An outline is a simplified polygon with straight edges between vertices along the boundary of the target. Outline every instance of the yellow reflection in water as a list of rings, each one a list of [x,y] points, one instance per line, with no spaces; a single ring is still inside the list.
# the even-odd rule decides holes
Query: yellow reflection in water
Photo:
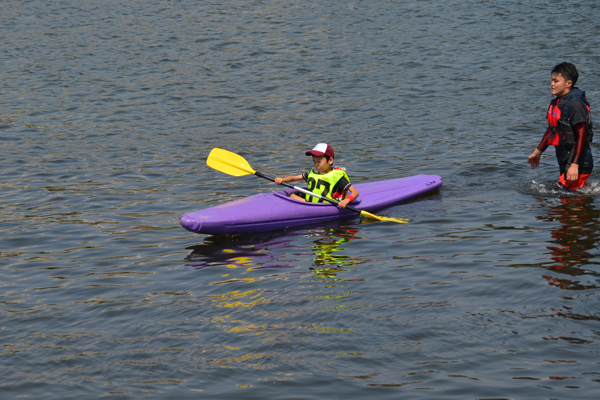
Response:
[[[230,363],[236,362],[239,363],[250,360],[259,358],[263,358],[267,355],[263,353],[259,353],[257,354],[252,354],[244,355],[239,357],[220,359],[215,359],[207,360],[207,362],[219,364]]]
[[[251,283],[252,290],[233,290],[226,293],[209,296],[211,306],[221,309],[224,316],[210,318],[216,328],[222,330],[219,347],[223,353],[206,361],[222,368],[230,368],[239,363],[245,363],[244,367],[253,368],[263,368],[267,367],[265,358],[273,355],[264,353],[253,353],[257,348],[249,344],[239,345],[240,340],[252,342],[258,339],[262,342],[280,342],[289,340],[306,341],[312,340],[314,334],[325,335],[341,335],[353,331],[349,326],[338,327],[331,323],[299,324],[298,319],[282,319],[296,313],[312,313],[317,306],[314,302],[327,302],[325,309],[331,312],[348,311],[348,307],[341,303],[352,292],[341,292],[337,289],[329,290],[345,281],[358,281],[364,279],[351,279],[352,267],[360,262],[359,258],[345,254],[345,244],[355,239],[358,230],[346,227],[312,230],[307,233],[313,264],[309,270],[289,272],[278,270],[274,271],[260,268],[277,268],[281,262],[283,268],[298,268],[288,260],[282,261],[281,254],[277,253],[270,254],[270,250],[252,246],[252,250],[248,252],[248,247],[219,249],[218,253],[205,248],[196,250],[198,257],[205,260],[205,265],[230,268],[227,272],[231,273],[231,279],[213,282],[212,285],[223,285],[229,283]],[[306,277],[321,289],[302,298],[314,303],[309,306],[282,310],[267,308],[260,305],[278,301],[276,295],[279,291],[256,287],[263,278],[268,282],[272,280],[296,279]],[[203,254],[217,254],[213,260]],[[249,278],[242,278],[241,273],[248,273]],[[278,248],[285,248],[286,242]],[[234,271],[243,267],[244,271]]]
[[[252,307],[259,304],[266,302],[265,298],[261,296],[262,289],[253,289],[255,290],[244,291],[246,292],[234,291],[230,292],[220,295],[211,295],[212,301],[219,304],[215,304],[215,307],[227,307],[231,308],[246,307]],[[243,298],[255,299],[255,300],[246,302],[242,301],[237,301],[229,302],[232,300],[242,299]],[[237,280],[242,282],[243,280]]]
[[[250,302],[243,302],[223,303],[215,305],[217,307],[226,307],[230,308],[247,307],[252,307],[266,302],[267,301],[263,298]]]
[[[227,280],[214,282],[213,284],[217,285],[229,283],[240,282],[256,282],[262,279],[263,278],[243,278],[239,279],[237,278],[233,278]]]
[[[224,265],[228,268],[244,268],[253,263],[251,259],[248,257],[234,257],[229,260],[234,262],[231,264]]]
[[[257,331],[275,328],[277,328],[281,325],[267,325],[257,326],[250,324],[246,325],[248,326],[240,327],[236,327],[232,328],[227,332],[242,332],[253,331]]]
[[[232,291],[224,294],[218,295],[211,295],[210,297],[214,299],[216,299],[212,301],[218,301],[219,299],[226,300],[236,299],[246,297],[253,294],[261,292],[260,291],[260,289],[253,289],[255,290],[251,290],[244,292],[236,291]]]
[[[358,230],[350,228],[343,229],[329,229],[325,231],[313,231],[312,235],[319,238],[314,243],[313,249],[315,253],[314,261],[316,265],[321,266],[333,265],[344,266],[355,265],[356,263],[355,258],[344,255],[335,254],[345,249],[339,247],[343,244],[352,240],[355,236]]]

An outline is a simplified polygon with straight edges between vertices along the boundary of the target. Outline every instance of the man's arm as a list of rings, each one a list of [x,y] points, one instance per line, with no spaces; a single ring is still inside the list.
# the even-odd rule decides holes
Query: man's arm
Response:
[[[588,140],[587,127],[588,129],[586,121],[578,124],[573,127],[573,131],[576,142],[573,149],[574,153],[573,160],[567,172],[566,179],[567,181],[572,182],[577,181],[579,176],[579,171],[578,167],[584,155],[586,149],[586,145]]]
[[[528,157],[528,161],[531,167],[534,168],[538,167],[539,165],[541,154],[546,150],[549,145],[548,139],[552,131],[548,128],[545,132],[539,144],[532,154]]]
[[[574,152],[571,165],[568,170],[566,176],[566,180],[570,182],[577,181],[579,173],[578,167],[584,156],[587,145],[588,139],[587,133],[589,113],[585,104],[581,101],[573,101],[568,110],[570,123],[572,124],[573,132],[576,143],[571,151]]]

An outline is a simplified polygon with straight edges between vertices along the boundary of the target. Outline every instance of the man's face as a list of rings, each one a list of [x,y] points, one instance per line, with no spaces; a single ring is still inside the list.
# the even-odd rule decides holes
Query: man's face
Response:
[[[567,81],[561,74],[552,74],[551,86],[552,90],[552,95],[559,97],[561,97],[567,93],[572,89],[572,81],[570,80]]]

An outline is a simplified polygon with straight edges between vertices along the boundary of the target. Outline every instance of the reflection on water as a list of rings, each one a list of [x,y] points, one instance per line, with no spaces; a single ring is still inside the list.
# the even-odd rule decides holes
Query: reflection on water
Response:
[[[281,282],[298,280],[307,277],[306,283],[310,285],[326,283],[322,288],[328,290],[345,281],[354,282],[363,279],[349,279],[338,275],[343,272],[348,272],[347,267],[357,264],[357,259],[343,254],[344,245],[354,238],[358,230],[351,227],[341,227],[335,222],[328,226],[305,231],[287,232],[283,231],[262,236],[244,235],[207,237],[202,244],[189,247],[192,251],[186,258],[189,267],[199,271],[220,271],[212,276],[217,279],[203,284],[210,286],[236,285],[236,289],[224,293],[210,294],[197,298],[195,303],[209,305],[216,308],[230,309],[225,316],[210,319],[221,324],[228,324],[226,331],[230,333],[251,332],[262,334],[269,332],[280,340],[280,324],[267,324],[261,321],[266,317],[282,318],[289,315],[308,312],[308,307],[289,308],[290,303],[299,302],[303,303],[316,301],[345,298],[349,293],[331,295],[324,293],[317,287],[308,286],[306,291],[299,289],[299,284],[287,289]],[[301,326],[302,330],[290,329],[294,323],[286,325],[288,329],[285,334],[298,334],[307,330],[342,331],[346,328],[337,328],[319,323]],[[232,318],[233,313],[268,303],[273,310],[269,312],[252,312],[242,311],[246,320],[251,314],[257,321],[242,320],[238,317]],[[240,284],[252,285],[252,289],[239,289]],[[306,267],[307,255],[312,261],[313,266]],[[280,304],[286,304],[285,310],[278,310]],[[269,340],[275,340],[275,337],[269,336]],[[242,357],[247,360],[248,355]]]
[[[552,272],[574,277],[592,276],[596,278],[600,275],[585,268],[595,256],[591,251],[595,250],[599,234],[598,222],[600,215],[600,211],[595,208],[593,198],[579,195],[580,196],[565,197],[553,200],[559,203],[548,207],[546,215],[538,216],[537,219],[545,221],[556,221],[561,224],[551,232],[552,239],[551,245],[546,248],[551,251],[553,264],[542,266]],[[550,284],[568,290],[581,290],[599,287],[592,283],[583,283],[578,280],[556,276],[544,275]]]
[[[356,262],[352,260],[352,257],[337,254],[340,250],[344,250],[340,246],[345,243],[351,241],[359,230],[352,228],[347,228],[345,229],[333,229],[312,231],[310,236],[315,238],[313,249],[315,256],[314,260],[316,265],[319,266],[335,265],[340,267],[346,265],[354,265]]]
[[[314,262],[316,266],[310,268],[319,282],[332,283],[326,287],[331,287],[336,286],[334,282],[355,281],[359,281],[363,278],[351,279],[338,277],[339,272],[348,271],[344,267],[354,266],[359,262],[356,257],[340,254],[344,249],[342,245],[353,240],[359,230],[349,227],[344,229],[334,229],[311,231],[309,237],[316,239],[312,248],[314,255]]]
[[[282,232],[259,236],[249,235],[215,236],[207,237],[202,244],[187,248],[193,252],[186,258],[187,266],[199,270],[210,268],[220,268],[223,272],[219,275],[229,279],[212,282],[212,286],[235,282],[255,282],[265,277],[240,277],[254,271],[263,270],[296,269],[306,256],[310,255],[316,267],[309,267],[310,271],[318,277],[335,280],[336,274],[344,268],[357,264],[356,258],[341,253],[344,249],[343,244],[351,241],[356,235],[358,230],[351,227],[340,227],[336,223],[332,226],[314,229],[301,232]],[[280,277],[285,276],[290,277],[308,273],[309,271],[289,271],[276,273]],[[299,236],[309,240],[313,244],[301,246],[296,243]],[[235,272],[231,270],[240,270],[239,277],[229,277]]]
[[[342,334],[353,331],[347,322],[341,322],[336,315],[346,305],[340,302],[348,299],[354,292],[344,288],[345,282],[359,282],[364,279],[351,279],[343,275],[349,273],[348,267],[355,265],[360,261],[344,254],[345,245],[356,237],[358,229],[331,224],[325,227],[302,231],[278,232],[261,236],[243,235],[206,237],[203,243],[187,248],[192,251],[186,258],[188,267],[203,275],[203,294],[191,302],[209,313],[210,331],[216,330],[221,333],[211,339],[220,350],[205,361],[209,364],[229,368],[242,363],[247,367],[261,369],[273,367],[285,356],[272,352],[284,343],[299,343],[315,341],[318,335]],[[328,357],[321,352],[311,357]],[[271,352],[264,352],[265,346],[271,347]]]
[[[217,236],[211,236],[206,238],[203,244],[189,247],[193,252],[185,259],[191,262],[188,266],[198,269],[202,269],[210,267],[242,268],[247,267],[252,269],[259,268],[265,269],[270,268],[290,268],[289,262],[276,264],[274,263],[274,259],[269,250],[284,248],[293,248],[292,242],[294,241],[294,237],[284,237],[274,235],[257,236],[251,235]]]

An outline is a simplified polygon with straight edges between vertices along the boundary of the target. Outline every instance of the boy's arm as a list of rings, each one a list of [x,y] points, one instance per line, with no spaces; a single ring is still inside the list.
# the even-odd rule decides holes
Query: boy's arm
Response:
[[[348,204],[349,203],[359,196],[359,192],[352,184],[348,189],[350,193],[345,199],[341,200],[338,204],[341,208],[345,208]]]
[[[280,185],[284,182],[291,182],[303,180],[303,175],[296,175],[294,176],[288,176],[283,178],[279,177],[276,177],[275,179],[275,183],[279,185]]]

